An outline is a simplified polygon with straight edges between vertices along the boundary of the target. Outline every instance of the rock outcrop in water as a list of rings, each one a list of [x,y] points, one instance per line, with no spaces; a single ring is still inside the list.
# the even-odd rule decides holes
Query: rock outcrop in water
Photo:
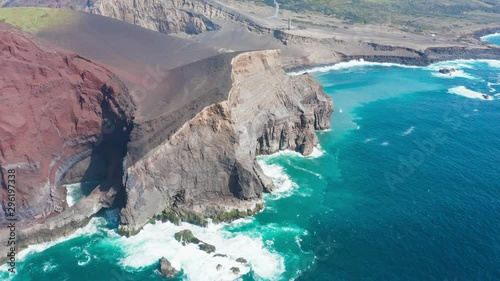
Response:
[[[171,265],[170,261],[164,257],[162,257],[159,261],[159,268],[161,275],[167,278],[173,278],[177,276],[180,272]]]

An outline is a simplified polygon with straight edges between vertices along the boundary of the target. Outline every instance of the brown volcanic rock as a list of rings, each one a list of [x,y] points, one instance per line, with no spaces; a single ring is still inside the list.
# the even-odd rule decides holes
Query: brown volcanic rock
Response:
[[[128,235],[136,233],[152,218],[161,218],[175,221],[179,219],[202,225],[206,224],[205,218],[211,218],[216,221],[225,221],[252,214],[260,209],[263,192],[272,190],[272,183],[263,173],[256,160],[256,155],[272,153],[287,149],[294,150],[306,155],[310,154],[317,141],[315,130],[329,129],[333,103],[311,75],[289,76],[281,69],[281,57],[278,49],[225,55],[219,59],[228,61],[213,73],[211,79],[197,81],[201,92],[213,97],[204,104],[203,95],[196,95],[195,87],[183,95],[176,94],[175,97],[194,98],[198,112],[192,117],[185,115],[180,127],[172,131],[171,127],[163,128],[171,115],[152,115],[146,122],[143,115],[137,117],[128,148],[126,171],[127,177],[126,182],[127,202],[120,214],[119,232]],[[173,74],[190,70],[202,69],[206,61],[200,61],[188,66],[174,70]],[[166,108],[168,104],[157,103],[159,107]],[[279,131],[275,139],[270,136]],[[220,88],[211,88],[215,83]],[[178,107],[186,111],[189,107]]]
[[[121,120],[123,124],[128,123],[133,107],[126,89],[112,73],[100,66],[75,54],[48,50],[50,46],[40,47],[18,32],[0,30],[0,148],[1,184],[5,187],[6,170],[15,168],[17,173],[16,213],[20,220],[19,225],[26,226],[37,220],[42,220],[46,217],[65,208],[64,190],[58,186],[65,173],[76,164],[88,158],[92,154],[94,146],[100,143],[103,132],[103,118]],[[1,188],[0,195],[4,207],[7,201],[7,189]],[[0,223],[6,222],[3,214],[0,218]]]

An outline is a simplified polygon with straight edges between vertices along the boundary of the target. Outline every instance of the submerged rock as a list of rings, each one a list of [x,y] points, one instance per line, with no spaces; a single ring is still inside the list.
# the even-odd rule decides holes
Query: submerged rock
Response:
[[[222,269],[222,265],[220,264],[219,263],[216,267],[217,271],[220,271]]]
[[[458,70],[454,68],[447,68],[443,67],[439,69],[439,72],[443,74],[452,74],[450,73],[454,72]]]
[[[200,250],[204,251],[210,254],[216,251],[216,247],[210,244],[204,242],[195,237],[191,231],[189,230],[183,230],[174,234],[174,238],[185,246],[186,243],[195,244],[197,244]]]
[[[232,273],[236,274],[236,275],[240,273],[240,269],[237,267],[231,267],[230,270]]]
[[[204,251],[210,254],[211,253],[215,252],[216,250],[215,246],[202,242],[198,245],[198,246],[200,250]]]
[[[164,257],[162,257],[159,261],[159,268],[161,275],[167,278],[172,278],[178,275],[180,272],[172,266],[170,262]]]
[[[174,237],[177,241],[182,242],[197,244],[200,243],[200,240],[195,237],[191,231],[186,229],[187,230],[183,230],[174,234]]]
[[[237,261],[237,262],[245,264],[249,262],[245,259],[241,257],[235,260]]]

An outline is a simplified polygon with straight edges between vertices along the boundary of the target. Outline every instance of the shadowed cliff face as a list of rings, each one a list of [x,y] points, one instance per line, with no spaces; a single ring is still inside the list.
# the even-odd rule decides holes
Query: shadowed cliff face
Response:
[[[231,80],[231,87],[223,99],[213,104],[209,104],[172,135],[165,134],[162,141],[143,156],[128,157],[139,160],[128,163],[126,175],[127,206],[121,210],[119,230],[125,234],[134,234],[152,218],[184,219],[199,224],[204,224],[207,217],[218,221],[250,214],[259,209],[263,192],[272,190],[272,183],[262,172],[255,160],[256,155],[271,153],[286,149],[295,150],[307,155],[318,142],[314,130],[329,128],[332,111],[332,102],[324,93],[321,88],[310,75],[289,77],[281,68],[279,51],[257,51],[234,55],[230,62],[228,75],[216,78]],[[269,142],[262,144],[262,138],[270,139],[269,130],[280,131],[279,146]],[[158,141],[158,135],[151,134]],[[129,146],[135,145],[133,139]],[[148,137],[142,134],[143,139]],[[141,128],[140,124],[135,128]]]
[[[65,192],[60,185],[65,179],[80,180],[103,180],[107,178],[121,178],[121,165],[127,138],[122,139],[130,125],[134,106],[125,87],[113,74],[102,67],[75,54],[67,52],[54,52],[48,44],[37,45],[20,33],[0,30],[0,106],[0,164],[3,172],[9,169],[16,169],[17,176],[16,211],[20,226],[31,226],[35,221],[43,222],[46,217],[55,215],[66,209]],[[1,189],[0,194],[4,213],[7,198],[5,189]],[[111,151],[105,149],[111,142],[116,148]],[[112,131],[106,124],[112,121],[115,127]],[[93,163],[101,162],[98,168],[93,168]],[[4,222],[6,216],[0,216],[0,222]]]

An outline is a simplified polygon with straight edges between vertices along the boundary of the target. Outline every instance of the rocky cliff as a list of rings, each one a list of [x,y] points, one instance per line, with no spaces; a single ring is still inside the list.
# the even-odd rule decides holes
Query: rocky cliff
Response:
[[[6,223],[7,192],[5,174],[8,169],[16,169],[18,179],[16,196],[18,225],[18,242],[23,245],[48,241],[71,232],[85,224],[99,210],[117,203],[116,197],[121,193],[127,198],[117,204],[121,209],[119,230],[124,234],[134,234],[152,219],[184,220],[203,225],[209,217],[217,221],[225,221],[253,214],[262,208],[262,193],[272,191],[272,184],[254,159],[258,155],[289,149],[308,155],[318,142],[314,130],[329,128],[332,102],[310,75],[289,76],[282,70],[280,52],[276,50],[221,54],[168,71],[165,80],[157,86],[163,90],[150,92],[147,98],[140,100],[129,94],[126,86],[109,71],[96,63],[0,23],[0,96],[2,100],[0,114],[0,173],[3,214],[0,223]],[[65,201],[65,191],[61,183],[97,180],[103,181],[96,189],[69,208]],[[0,237],[9,237],[2,227]]]
[[[219,29],[219,26],[209,19],[219,11],[206,3],[206,2],[194,0],[185,0],[181,1],[177,0],[161,1],[135,0],[107,0],[105,1],[96,1],[84,9],[92,13],[110,17],[138,25],[142,27],[168,34],[172,33],[185,32],[189,34],[198,34],[202,32]]]
[[[233,55],[227,75],[219,78],[230,81],[231,87],[218,102],[206,106],[172,135],[166,138],[142,157],[130,155],[127,159],[126,183],[127,205],[121,212],[119,230],[126,235],[135,233],[152,218],[167,219],[174,221],[184,220],[203,225],[208,217],[218,221],[228,220],[252,214],[261,208],[263,192],[272,190],[272,183],[263,173],[255,159],[256,155],[273,153],[280,150],[291,149],[307,155],[318,142],[314,130],[330,128],[330,116],[332,112],[332,102],[324,93],[321,87],[310,75],[288,76],[281,68],[279,50],[249,52]]]
[[[9,169],[14,169],[16,174],[15,201],[19,244],[45,241],[71,231],[86,221],[102,207],[110,204],[121,184],[122,171],[121,166],[125,151],[126,137],[132,123],[134,105],[125,86],[108,70],[76,54],[59,50],[48,44],[35,43],[24,34],[0,24],[0,173],[2,214],[0,224],[5,224],[8,200],[6,175]],[[69,210],[65,201],[65,189],[60,185],[70,176],[75,180],[108,180],[91,197]],[[6,228],[2,228],[2,246],[4,241]]]

